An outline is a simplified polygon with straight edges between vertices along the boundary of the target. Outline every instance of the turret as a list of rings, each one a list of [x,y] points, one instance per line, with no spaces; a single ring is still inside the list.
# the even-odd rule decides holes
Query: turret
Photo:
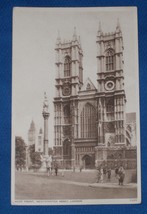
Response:
[[[61,44],[61,39],[59,30],[58,29],[58,34],[56,42],[56,46],[57,45]]]
[[[119,19],[117,19],[117,20],[116,33],[120,33],[121,31],[120,22],[119,24]]]
[[[77,39],[76,27],[74,27],[73,40],[74,41],[78,40]]]
[[[100,37],[102,35],[101,22],[99,22],[99,27],[97,32],[97,36]]]

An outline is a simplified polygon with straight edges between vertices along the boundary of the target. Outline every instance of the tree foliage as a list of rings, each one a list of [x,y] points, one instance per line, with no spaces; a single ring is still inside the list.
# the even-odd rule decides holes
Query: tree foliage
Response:
[[[35,152],[35,144],[31,145],[30,145],[29,149],[30,157],[32,164],[37,167],[37,166],[40,167],[41,165],[41,161],[40,152]]]
[[[23,139],[20,137],[15,137],[15,163],[17,167],[17,165],[21,166],[25,165],[26,161],[26,146]]]

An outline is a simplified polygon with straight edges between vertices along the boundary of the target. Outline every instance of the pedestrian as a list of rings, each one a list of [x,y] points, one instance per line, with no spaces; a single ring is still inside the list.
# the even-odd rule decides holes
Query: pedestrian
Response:
[[[58,173],[58,164],[59,163],[55,162],[54,166],[55,172],[56,177]]]
[[[103,172],[104,180],[106,180],[106,176],[107,170],[106,165],[103,169]]]
[[[83,167],[84,166],[80,165],[80,172],[82,172]]]
[[[99,183],[100,181],[100,170],[97,166],[96,171],[96,183]]]
[[[112,180],[111,179],[111,168],[109,168],[107,172],[108,177],[108,181]]]
[[[51,163],[51,175],[54,176],[53,170],[54,166],[53,165],[53,160]]]
[[[121,166],[118,171],[119,178],[118,176],[119,181],[119,185],[123,185],[125,176],[125,171],[123,167]]]
[[[50,160],[47,160],[46,165],[47,169],[47,173],[49,177],[50,176],[51,170],[51,164]]]
[[[100,182],[103,183],[103,168],[101,168],[100,171]]]

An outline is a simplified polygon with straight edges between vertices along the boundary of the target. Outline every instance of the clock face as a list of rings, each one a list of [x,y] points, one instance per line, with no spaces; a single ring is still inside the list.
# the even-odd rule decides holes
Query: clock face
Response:
[[[71,91],[70,88],[70,86],[64,86],[63,89],[63,95],[65,96],[69,96]]]
[[[105,84],[105,89],[108,90],[113,90],[114,88],[114,82],[112,81],[107,81]]]

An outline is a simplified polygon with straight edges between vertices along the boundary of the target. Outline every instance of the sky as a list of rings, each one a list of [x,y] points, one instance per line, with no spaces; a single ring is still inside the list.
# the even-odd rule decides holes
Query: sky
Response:
[[[55,45],[59,30],[62,41],[63,40],[71,40],[74,32],[74,27],[76,27],[77,36],[80,36],[84,56],[83,57],[83,71],[84,81],[89,77],[97,88],[96,78],[97,68],[96,54],[97,56],[96,38],[99,22],[101,22],[102,31],[105,33],[111,32],[116,30],[117,20],[119,20],[123,36],[124,50],[124,64],[125,88],[127,101],[126,108],[126,112],[138,112],[139,106],[138,73],[138,49],[137,26],[136,8],[131,8],[127,7],[123,8],[66,8],[22,8],[16,7],[13,12],[13,44],[12,75],[12,137],[17,136],[21,136],[27,144],[28,140],[28,130],[33,119],[38,133],[43,126],[43,121],[42,112],[43,108],[44,92],[46,92],[49,100],[49,110],[50,114],[49,121],[49,146],[53,146],[54,130],[53,126],[54,122],[54,116],[53,101],[55,94],[55,77],[56,72],[55,63]]]

